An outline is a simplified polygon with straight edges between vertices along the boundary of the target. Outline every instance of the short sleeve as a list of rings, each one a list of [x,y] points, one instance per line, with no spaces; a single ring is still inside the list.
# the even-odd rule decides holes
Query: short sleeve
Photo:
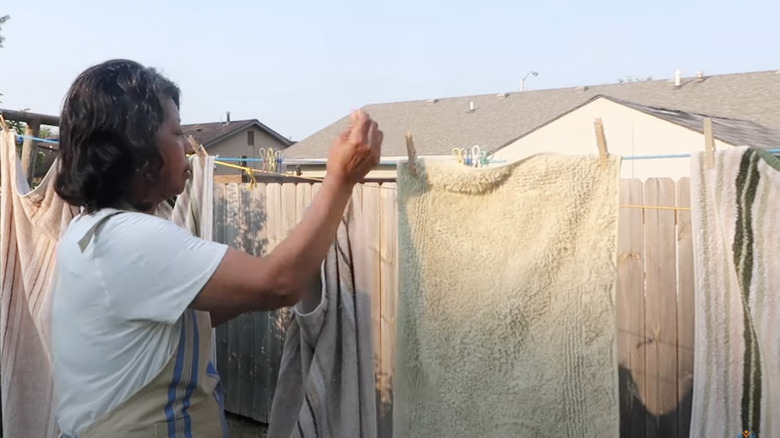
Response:
[[[93,257],[101,278],[110,311],[117,317],[128,320],[148,320],[174,324],[205,285],[219,266],[228,248],[225,244],[203,240],[194,236],[171,221],[146,214],[127,212],[109,218],[95,234]]]

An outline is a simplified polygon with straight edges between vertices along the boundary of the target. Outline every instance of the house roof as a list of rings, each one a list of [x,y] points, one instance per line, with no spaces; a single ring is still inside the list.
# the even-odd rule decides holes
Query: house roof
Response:
[[[661,80],[519,92],[376,104],[363,107],[379,124],[384,133],[383,157],[401,157],[406,155],[404,134],[411,131],[419,155],[448,155],[453,148],[478,145],[493,151],[554,118],[573,109],[600,95],[607,96],[654,108],[673,108],[680,111],[731,119],[748,120],[771,129],[780,130],[780,71],[759,72],[709,76],[699,80],[695,78],[683,78],[681,86],[677,87],[669,80]],[[295,159],[325,159],[331,143],[349,123],[349,116],[344,117],[287,149],[286,156]]]
[[[243,120],[227,122],[218,122],[181,125],[185,135],[191,135],[201,144],[207,148],[227,138],[253,126],[267,133],[287,146],[294,143],[255,119]]]
[[[717,117],[689,112],[647,106],[615,99],[610,99],[631,108],[703,134],[703,122],[705,118],[710,118],[712,122],[713,137],[734,146],[749,146],[757,148],[770,149],[780,147],[780,130],[771,129],[752,121],[729,118]]]

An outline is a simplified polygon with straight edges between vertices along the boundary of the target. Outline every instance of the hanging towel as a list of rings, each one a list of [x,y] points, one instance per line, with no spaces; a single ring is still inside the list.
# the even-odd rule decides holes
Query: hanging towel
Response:
[[[410,175],[407,166],[399,166],[399,246],[400,262],[393,430],[396,437],[556,437],[619,437],[619,420],[615,306],[619,157],[609,158],[604,169],[596,158],[541,154],[504,167],[477,169],[450,162],[420,160],[417,177]]]
[[[16,154],[14,131],[0,132],[0,204],[0,279],[2,298],[0,313],[0,365],[2,404],[2,427],[4,436],[54,438],[60,434],[52,414],[54,406],[53,395],[52,360],[50,353],[50,314],[51,308],[50,291],[55,270],[57,243],[61,232],[79,211],[64,202],[54,191],[54,184],[59,161],[54,162],[38,187],[31,190]]]
[[[339,438],[343,437],[372,438],[377,437],[377,426],[372,351],[370,298],[365,287],[367,257],[362,228],[355,219],[355,208],[348,208],[337,234],[337,238],[329,251],[322,268],[320,280],[313,286],[321,290],[321,300],[314,309],[304,309],[300,303],[293,308],[292,317],[286,332],[278,380],[269,419],[269,438]]]
[[[214,183],[214,176],[215,156],[206,156],[192,155],[189,157],[191,172],[191,178],[187,182],[183,191],[176,199],[173,207],[168,203],[162,203],[157,210],[157,216],[170,220],[199,238],[209,241],[213,241]],[[217,365],[216,350],[216,329],[211,330],[211,354],[210,359],[213,364]]]
[[[780,196],[780,161],[767,151],[740,147],[717,151],[714,155],[714,166],[707,168],[705,153],[693,153],[691,160],[691,182],[695,283],[695,342],[691,437],[698,438],[741,436],[745,433],[760,437],[780,437],[780,346],[777,329],[780,323],[780,208],[777,201]]]

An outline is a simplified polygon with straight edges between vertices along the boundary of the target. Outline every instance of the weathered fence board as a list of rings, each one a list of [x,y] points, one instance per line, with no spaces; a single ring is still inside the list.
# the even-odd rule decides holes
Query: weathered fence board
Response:
[[[640,386],[644,387],[645,369],[644,331],[645,327],[645,297],[644,240],[643,227],[636,225],[643,223],[643,210],[638,208],[621,208],[619,212],[618,225],[618,255],[616,300],[617,322],[618,359],[621,399],[621,435],[628,437],[645,438],[646,432],[642,396],[639,391]],[[643,184],[637,180],[621,180],[620,198],[623,203],[629,205],[643,205],[644,201]]]
[[[684,438],[689,436],[692,404],[694,339],[695,313],[693,246],[691,212],[680,209],[677,213],[677,313],[678,335],[677,345],[678,349],[678,380],[677,384],[679,405],[678,412],[678,438]],[[677,207],[684,209],[690,207],[690,182],[687,178],[677,183]]]
[[[381,334],[380,367],[382,402],[379,420],[379,434],[383,437],[392,437],[392,380],[394,368],[395,350],[396,306],[398,283],[397,209],[395,183],[383,184],[380,190],[381,210],[381,229],[380,250],[381,264],[380,268],[381,290],[381,303],[380,308]]]
[[[617,340],[621,410],[621,437],[687,437],[689,429],[693,363],[694,286],[688,180],[649,179],[644,183],[638,180],[621,180],[618,243],[616,308]],[[368,183],[354,189],[351,208],[356,208],[355,221],[365,229],[368,260],[360,260],[370,282],[374,353],[380,437],[390,437],[392,432],[392,382],[395,350],[396,306],[398,282],[397,213],[395,184]],[[273,312],[258,312],[238,318],[218,329],[218,368],[227,386],[227,410],[261,421],[267,421],[279,369],[285,327],[289,319],[288,310]],[[215,190],[215,239],[260,255],[270,252],[303,217],[320,184],[290,183],[266,183],[252,187],[248,184],[217,184]],[[665,206],[669,209],[656,209],[651,206]]]

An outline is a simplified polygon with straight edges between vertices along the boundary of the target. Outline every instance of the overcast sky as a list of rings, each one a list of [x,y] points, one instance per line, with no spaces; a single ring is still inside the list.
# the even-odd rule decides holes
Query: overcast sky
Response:
[[[301,140],[363,104],[487,93],[518,90],[522,78],[532,69],[540,74],[526,80],[526,90],[611,83],[627,76],[671,78],[678,67],[688,77],[700,70],[712,74],[780,69],[780,2],[700,0],[612,1],[492,1],[428,0],[381,2],[334,1],[142,0],[115,2],[92,0],[17,0],[0,2],[0,15],[12,15],[1,32],[7,38],[0,52],[0,107],[56,114],[69,84],[85,68],[110,58],[128,58],[159,68],[183,89],[182,116],[184,123],[219,121],[229,109],[232,120],[255,118],[293,140]]]

